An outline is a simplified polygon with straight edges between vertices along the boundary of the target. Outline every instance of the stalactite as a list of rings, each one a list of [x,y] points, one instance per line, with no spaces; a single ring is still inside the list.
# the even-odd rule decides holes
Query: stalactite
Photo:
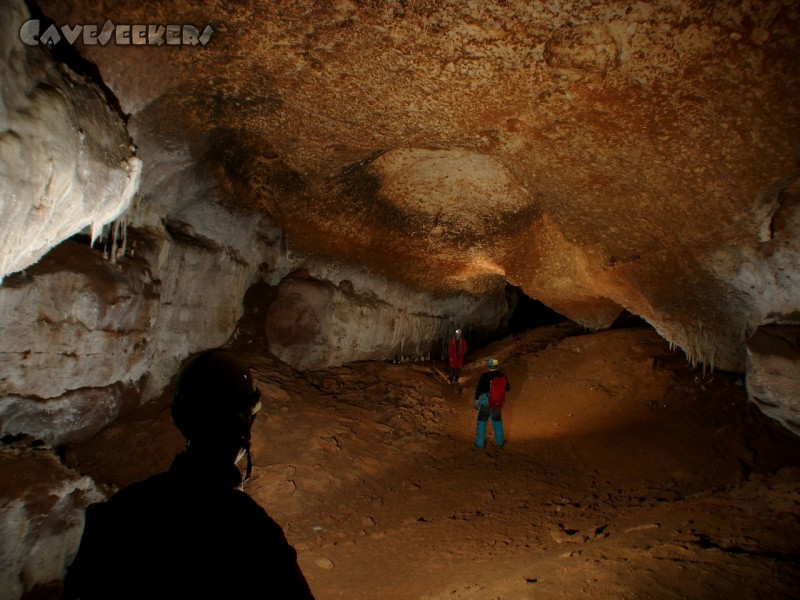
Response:
[[[110,239],[104,249],[104,258],[114,264],[120,259],[126,255],[128,238],[128,229],[135,220],[138,214],[138,210],[140,203],[140,195],[136,194],[127,210],[115,220],[108,225]],[[101,236],[96,236],[93,223],[92,230],[91,244],[94,245],[96,239]]]

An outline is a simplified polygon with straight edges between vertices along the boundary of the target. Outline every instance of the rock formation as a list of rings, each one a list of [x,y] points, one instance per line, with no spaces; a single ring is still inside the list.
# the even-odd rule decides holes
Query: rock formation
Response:
[[[0,277],[25,268],[62,240],[88,227],[93,238],[98,235],[102,226],[111,222],[126,209],[138,187],[142,163],[134,156],[131,141],[120,115],[109,104],[101,89],[90,80],[54,61],[44,47],[32,47],[21,44],[19,31],[27,12],[21,2],[11,2],[4,10],[0,44],[3,60],[0,73],[0,159],[3,169],[0,179],[0,221],[4,230],[0,242]]]

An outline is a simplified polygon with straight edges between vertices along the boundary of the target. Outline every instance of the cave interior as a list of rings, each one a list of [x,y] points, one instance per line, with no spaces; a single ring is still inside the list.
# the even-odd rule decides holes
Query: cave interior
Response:
[[[800,584],[800,80],[800,4],[791,1],[489,2],[414,0],[213,3],[10,0],[2,4],[0,96],[0,525],[0,600],[57,598],[82,532],[84,510],[124,486],[166,469],[184,442],[169,418],[169,401],[176,374],[186,359],[208,348],[227,346],[251,366],[266,408],[253,427],[254,477],[246,491],[282,525],[317,598],[792,598]],[[498,357],[511,382],[506,447],[474,452],[474,387],[490,356]],[[447,343],[458,327],[470,346],[458,382],[447,382]]]

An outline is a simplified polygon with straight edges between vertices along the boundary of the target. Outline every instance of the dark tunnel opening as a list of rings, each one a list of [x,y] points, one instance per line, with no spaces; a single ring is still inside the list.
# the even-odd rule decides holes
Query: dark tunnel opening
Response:
[[[506,284],[506,295],[510,309],[505,335],[514,335],[533,328],[555,324],[569,319],[539,301],[529,297],[519,287]]]
[[[615,320],[609,328],[610,329],[641,328],[652,328],[651,324],[641,317],[632,313],[627,310],[624,310]]]
[[[508,336],[514,336],[539,327],[545,327],[570,321],[570,319],[536,299],[530,297],[519,287],[506,283],[505,292],[508,309],[506,316],[499,324],[496,330],[482,332],[466,328],[465,333],[468,342],[473,350],[477,350]],[[632,328],[641,329],[652,328],[651,324],[641,317],[624,309],[607,329],[627,329]],[[447,340],[442,340],[442,359],[446,358],[447,346]]]
[[[506,284],[505,291],[507,310],[505,317],[501,319],[496,328],[491,330],[484,330],[467,327],[464,328],[464,334],[468,344],[472,350],[477,350],[487,345],[507,337],[519,334],[532,329],[561,323],[569,319],[541,302],[526,295],[521,288],[510,284]],[[446,359],[448,339],[441,340],[441,354],[442,360]]]

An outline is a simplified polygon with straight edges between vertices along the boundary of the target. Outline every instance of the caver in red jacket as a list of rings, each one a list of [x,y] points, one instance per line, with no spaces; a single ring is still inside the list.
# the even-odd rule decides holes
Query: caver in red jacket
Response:
[[[451,383],[459,381],[460,375],[460,371],[464,364],[464,357],[467,351],[467,343],[463,338],[461,329],[456,329],[454,337],[450,341],[448,345],[449,373],[448,381]]]
[[[448,351],[449,365],[451,369],[459,369],[463,367],[464,363],[464,357],[467,351],[467,344],[461,335],[460,330],[458,330],[453,338],[449,341]]]

